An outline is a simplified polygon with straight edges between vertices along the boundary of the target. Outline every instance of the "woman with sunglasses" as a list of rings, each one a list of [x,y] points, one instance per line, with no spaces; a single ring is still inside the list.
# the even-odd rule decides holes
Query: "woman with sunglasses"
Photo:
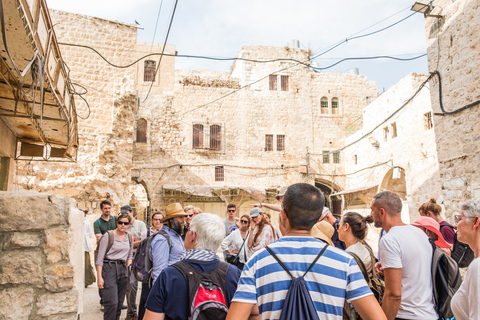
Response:
[[[102,290],[102,295],[104,306],[104,320],[119,320],[127,286],[128,274],[127,266],[131,266],[133,255],[133,242],[130,235],[126,231],[131,221],[131,217],[127,214],[121,214],[117,219],[117,228],[104,234],[99,243],[99,249],[96,262],[98,288]]]
[[[462,283],[452,299],[451,303],[451,307],[456,320],[480,319],[480,258],[480,199],[472,199],[461,204],[459,213],[455,215],[455,219],[458,241],[468,244],[475,254],[475,258],[469,266]]]
[[[222,241],[221,246],[222,250],[227,252],[230,255],[239,255],[239,263],[235,264],[239,269],[243,269],[244,264],[247,262],[249,257],[247,247],[248,238],[250,233],[248,229],[249,229],[250,225],[250,217],[246,214],[241,216],[240,221],[240,229],[235,230]]]
[[[273,227],[264,216],[264,215],[261,209],[255,206],[250,212],[251,222],[250,230],[252,235],[247,241],[250,252],[250,256],[259,250],[264,248],[271,243],[277,240],[276,233]]]

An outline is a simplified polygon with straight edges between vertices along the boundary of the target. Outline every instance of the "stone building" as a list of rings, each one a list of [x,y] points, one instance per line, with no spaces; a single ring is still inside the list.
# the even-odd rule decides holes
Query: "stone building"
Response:
[[[370,214],[370,201],[377,192],[388,190],[396,192],[403,200],[402,220],[407,223],[412,222],[418,217],[418,207],[434,196],[440,203],[443,198],[433,123],[429,92],[428,75],[412,73],[384,93],[364,109],[362,128],[347,138],[345,142],[346,180],[346,189],[333,195],[342,197],[345,204],[344,211],[355,211],[365,214]]]
[[[60,164],[29,163],[19,166],[17,188],[51,192],[77,199],[80,208],[99,213],[98,203],[105,198],[111,199],[116,207],[129,202],[141,214],[146,207],[161,210],[166,203],[174,201],[199,206],[204,210],[224,215],[226,203],[233,202],[240,206],[240,212],[248,212],[250,203],[260,201],[273,202],[279,188],[292,183],[305,181],[317,185],[328,195],[345,188],[343,153],[330,153],[344,146],[345,128],[362,114],[362,109],[377,97],[376,84],[360,75],[347,73],[316,73],[308,68],[309,50],[290,47],[242,46],[231,72],[175,71],[175,47],[167,44],[157,73],[159,54],[164,46],[136,42],[136,26],[92,17],[57,11],[50,11],[63,56],[70,69],[70,78],[89,91],[83,96],[89,104],[77,99],[80,144],[76,163]],[[340,214],[341,203],[334,201],[328,204]],[[128,68],[118,68],[138,59],[141,61]],[[111,64],[102,60],[92,47],[104,56]]]
[[[480,60],[478,44],[478,32],[480,28],[480,10],[478,1],[472,0],[449,1],[445,0],[437,0],[431,5],[427,5],[420,10],[425,12],[425,21],[429,72],[437,72],[430,83],[434,126],[436,138],[440,174],[442,181],[443,203],[449,217],[458,209],[459,204],[467,199],[480,197],[480,129],[480,92],[478,71],[480,64]]]

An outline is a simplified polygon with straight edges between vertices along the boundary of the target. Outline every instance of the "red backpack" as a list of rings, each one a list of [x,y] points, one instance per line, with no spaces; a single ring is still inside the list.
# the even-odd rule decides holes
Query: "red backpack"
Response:
[[[228,309],[225,297],[226,289],[226,281],[229,264],[220,260],[218,268],[210,272],[205,272],[194,269],[186,262],[182,260],[172,265],[183,275],[186,282],[188,290],[188,299],[189,303],[188,318],[190,320],[202,319],[209,320],[224,320],[228,314]]]

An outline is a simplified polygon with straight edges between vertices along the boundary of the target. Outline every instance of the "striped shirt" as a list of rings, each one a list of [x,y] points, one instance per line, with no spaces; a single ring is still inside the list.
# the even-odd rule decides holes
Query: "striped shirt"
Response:
[[[345,299],[349,302],[372,294],[360,270],[352,256],[341,250],[330,245],[314,266],[310,270],[305,277],[305,281],[320,319],[335,319],[342,320],[343,308]],[[266,250],[262,249],[254,254],[245,265],[234,297],[232,301],[255,304],[257,303],[263,319],[279,319],[284,301],[292,279]],[[272,250],[291,272],[294,277],[302,276],[326,243],[312,237],[284,237],[269,245]]]

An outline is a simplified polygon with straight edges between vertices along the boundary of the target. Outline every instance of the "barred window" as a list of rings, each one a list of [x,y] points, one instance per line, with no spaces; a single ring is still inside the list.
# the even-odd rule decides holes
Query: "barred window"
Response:
[[[204,132],[204,126],[201,124],[194,124],[193,127],[193,148],[203,148],[204,146],[204,136],[203,138]]]
[[[383,130],[384,141],[387,141],[388,140],[389,130],[388,126],[386,127],[384,127]]]
[[[424,114],[424,126],[425,130],[428,130],[433,128],[432,113],[430,112]]]
[[[338,98],[334,97],[333,99],[332,97],[332,114],[338,114],[339,112],[339,103]]]
[[[354,155],[353,158],[354,164],[357,165],[358,163],[358,159],[357,155]]]
[[[289,76],[287,75],[281,75],[281,91],[288,91],[289,85]]]
[[[277,90],[277,75],[269,75],[269,90]]]
[[[219,125],[213,125],[211,126],[210,127],[210,149],[215,150],[220,150],[221,148],[221,138],[222,140],[221,131],[221,126]]]
[[[222,166],[215,166],[215,181],[224,181],[224,167]]]
[[[285,151],[285,135],[277,135],[277,151]]]
[[[397,136],[397,131],[396,122],[394,122],[391,124],[392,134],[392,138],[396,138]]]
[[[321,114],[328,114],[328,98],[326,97],[322,97],[321,100]]]
[[[147,122],[145,119],[141,118],[136,121],[136,142],[139,143],[146,143],[147,141]]]
[[[330,163],[330,152],[328,151],[324,151],[322,152],[323,158],[323,163]]]
[[[340,164],[340,153],[341,152],[337,151],[333,153],[333,162],[338,164],[339,162]]]
[[[144,81],[147,82],[151,82],[155,81],[156,62],[152,60],[146,60],[144,64]]]
[[[269,135],[265,135],[265,151],[273,151],[273,135],[267,134]]]

